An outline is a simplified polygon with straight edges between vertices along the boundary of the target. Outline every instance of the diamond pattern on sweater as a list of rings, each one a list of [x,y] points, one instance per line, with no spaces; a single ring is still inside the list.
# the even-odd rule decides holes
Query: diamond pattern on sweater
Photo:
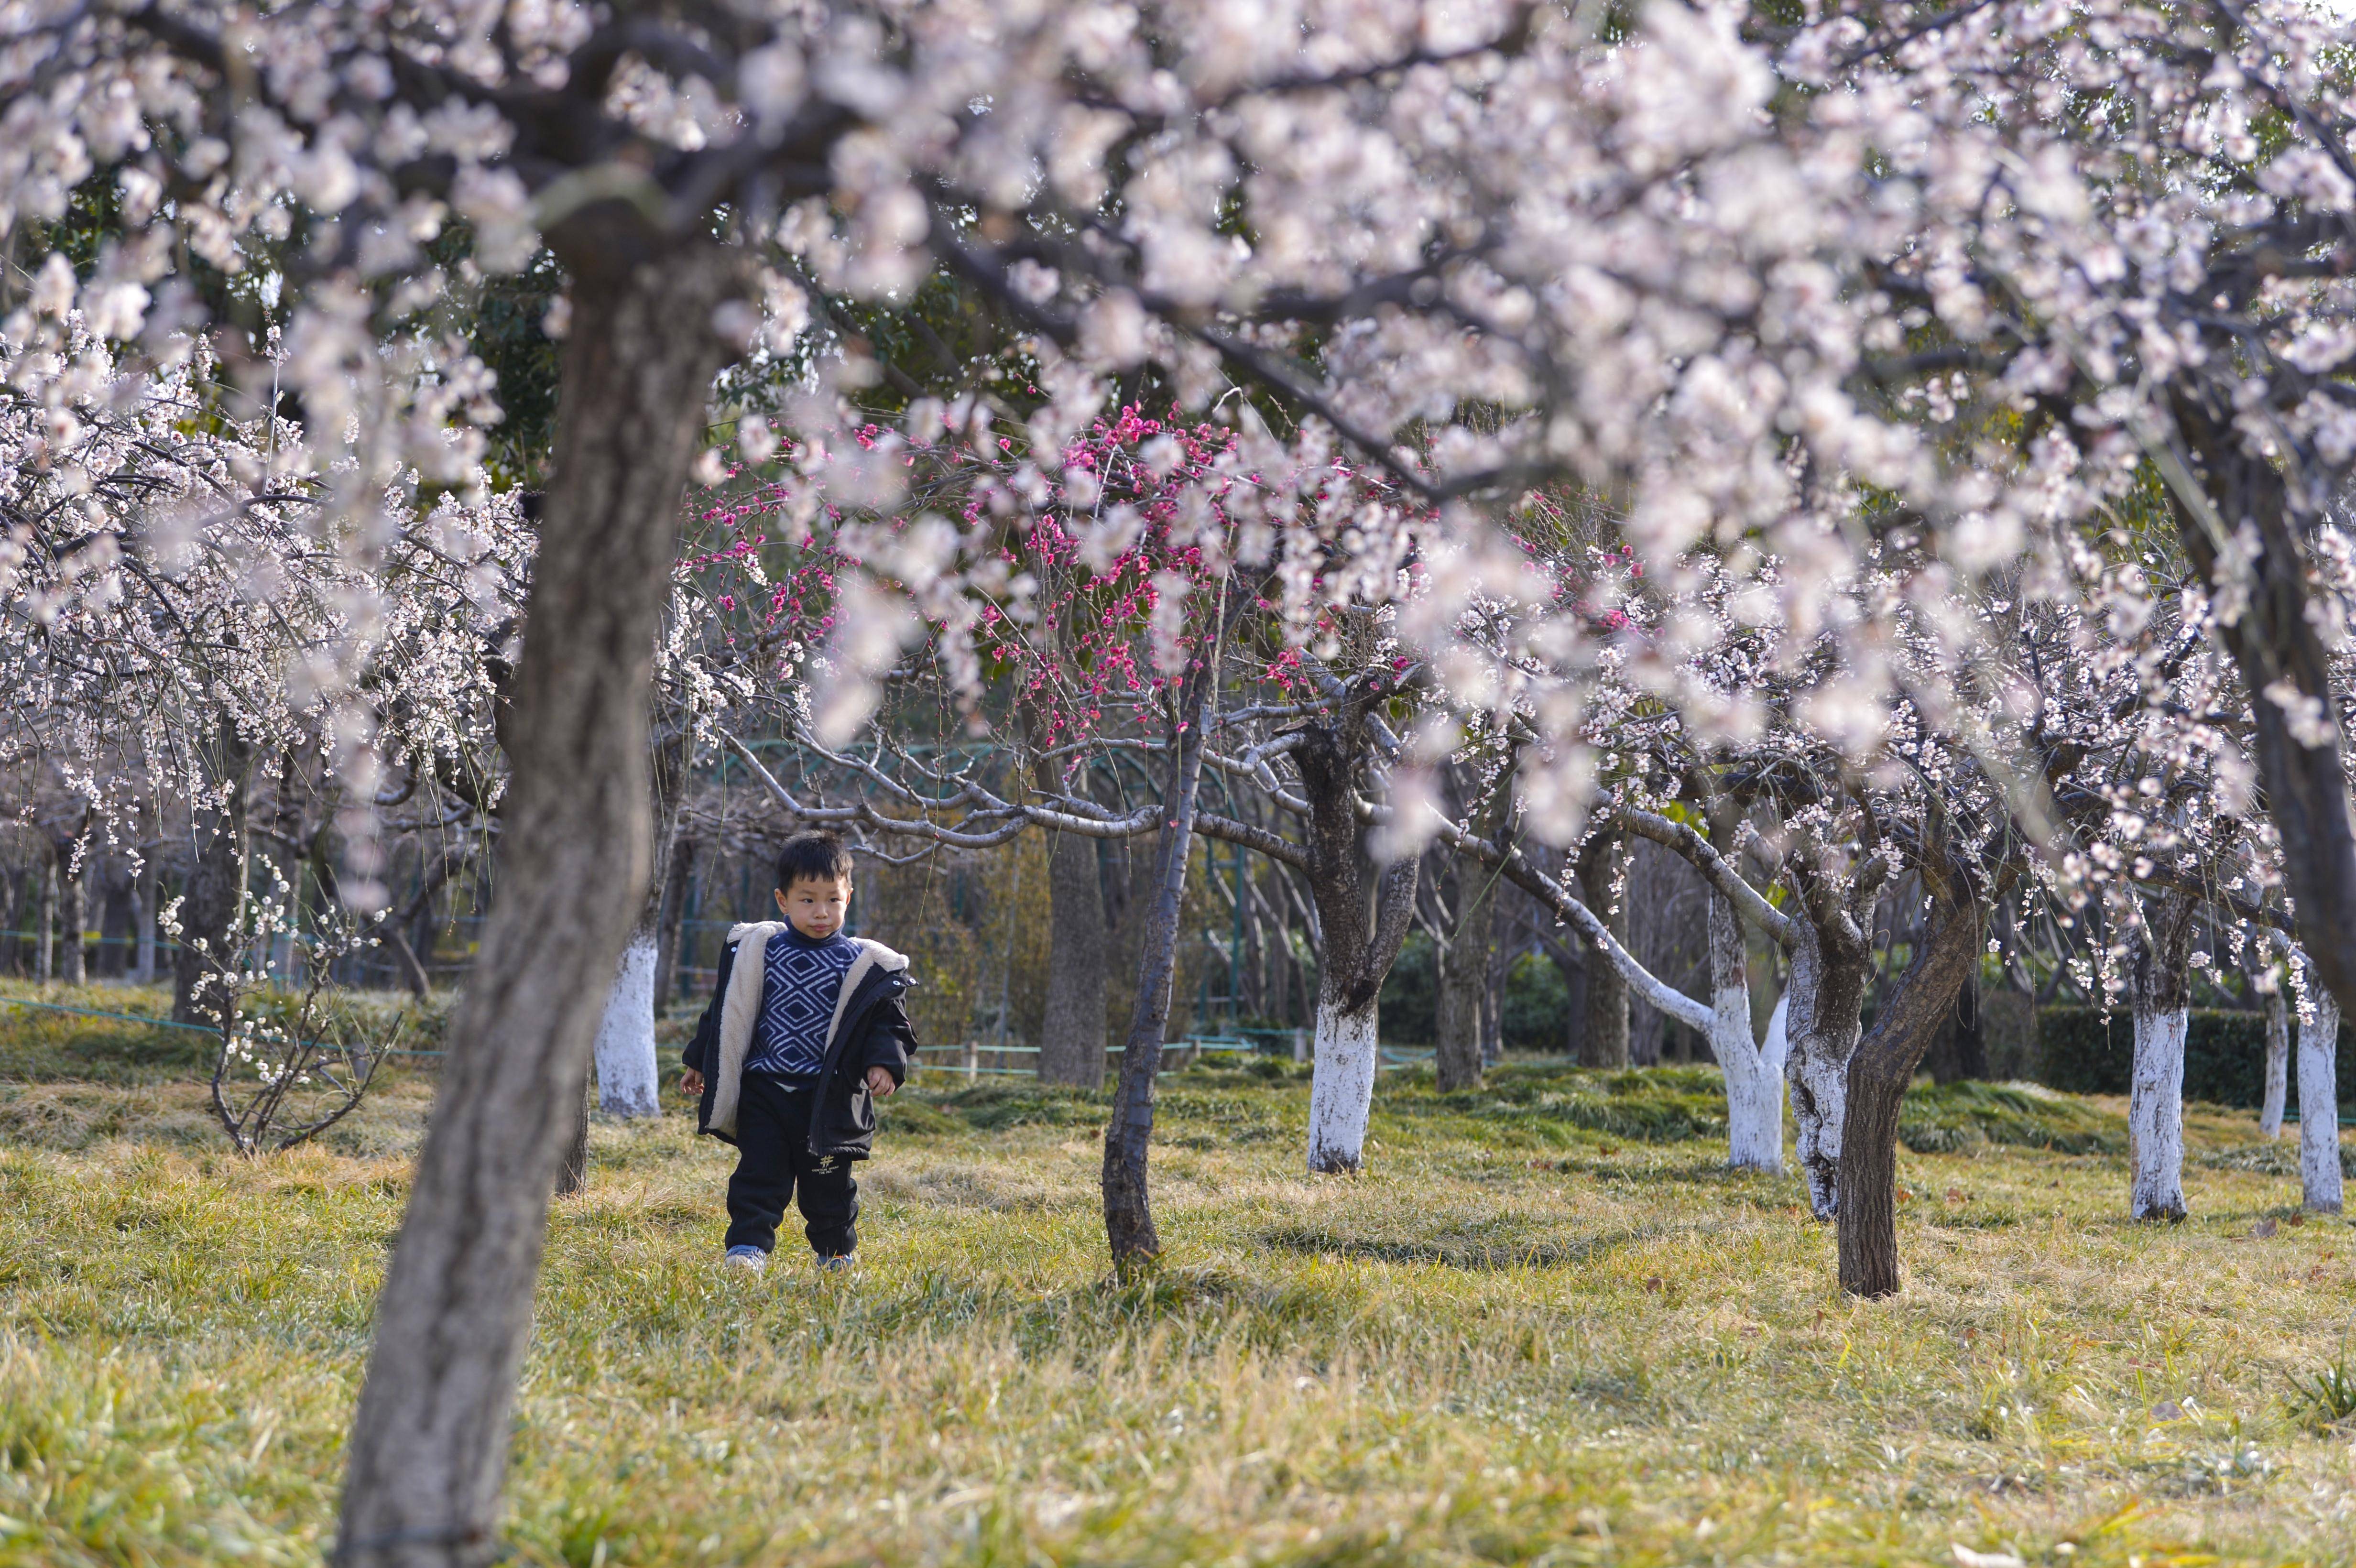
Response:
[[[859,943],[839,933],[817,943],[788,928],[767,942],[762,998],[745,1071],[788,1082],[815,1079],[822,1067],[828,1035],[843,980],[860,952]]]

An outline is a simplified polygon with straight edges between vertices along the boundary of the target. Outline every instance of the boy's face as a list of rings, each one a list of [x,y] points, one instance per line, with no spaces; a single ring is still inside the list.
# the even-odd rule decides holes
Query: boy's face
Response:
[[[839,932],[844,921],[852,890],[849,877],[826,879],[803,877],[776,893],[776,903],[790,925],[806,936],[819,941]]]

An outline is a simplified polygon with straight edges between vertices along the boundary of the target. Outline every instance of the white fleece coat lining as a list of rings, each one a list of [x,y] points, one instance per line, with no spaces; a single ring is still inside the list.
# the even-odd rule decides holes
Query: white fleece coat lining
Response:
[[[723,1001],[716,1055],[712,1105],[707,1129],[732,1136],[735,1135],[744,1068],[758,1019],[765,979],[767,943],[789,929],[785,922],[747,923],[732,927],[726,939],[736,947],[729,987]],[[899,972],[909,967],[909,957],[871,939],[852,938],[862,949],[843,977],[823,1048],[830,1049],[851,999],[871,968]]]

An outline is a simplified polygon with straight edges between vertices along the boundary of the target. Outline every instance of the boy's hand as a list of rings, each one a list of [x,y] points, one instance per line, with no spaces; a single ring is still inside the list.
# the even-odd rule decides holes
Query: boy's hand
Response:
[[[690,1098],[700,1099],[703,1092],[704,1084],[702,1076],[699,1071],[691,1068],[683,1071],[680,1081],[680,1088],[683,1094]]]
[[[872,1094],[878,1099],[888,1097],[895,1092],[897,1085],[891,1073],[884,1068],[878,1066],[869,1068],[866,1076],[867,1085]]]

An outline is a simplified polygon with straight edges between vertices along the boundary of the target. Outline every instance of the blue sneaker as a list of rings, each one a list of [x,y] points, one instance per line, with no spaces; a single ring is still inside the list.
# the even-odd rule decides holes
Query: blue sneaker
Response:
[[[723,1267],[757,1275],[765,1270],[768,1260],[767,1253],[759,1248],[747,1244],[741,1244],[728,1248],[723,1261]]]
[[[846,1253],[838,1255],[822,1257],[819,1259],[819,1269],[824,1273],[849,1273],[856,1264],[856,1253]]]

